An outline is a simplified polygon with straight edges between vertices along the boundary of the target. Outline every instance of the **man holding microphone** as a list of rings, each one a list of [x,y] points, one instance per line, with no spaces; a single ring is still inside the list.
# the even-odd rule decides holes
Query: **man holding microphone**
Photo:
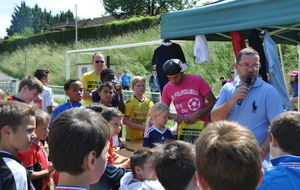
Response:
[[[220,93],[219,98],[211,112],[211,121],[225,120],[234,121],[246,127],[251,130],[260,145],[262,157],[267,160],[269,160],[269,142],[268,127],[270,126],[270,122],[283,112],[283,106],[278,92],[273,86],[263,81],[261,76],[259,75],[260,59],[258,52],[251,48],[245,48],[238,53],[237,62],[233,64],[239,76],[235,77],[234,81],[230,82],[223,86]]]

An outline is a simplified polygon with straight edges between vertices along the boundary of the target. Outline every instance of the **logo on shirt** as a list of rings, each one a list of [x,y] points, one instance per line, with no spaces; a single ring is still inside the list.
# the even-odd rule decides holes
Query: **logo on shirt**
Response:
[[[254,102],[253,100],[252,107],[252,111],[250,112],[255,113],[256,113],[257,108],[256,103],[256,99]]]
[[[199,99],[197,98],[193,98],[189,100],[188,103],[188,108],[192,111],[196,111],[200,109],[201,104]]]
[[[174,93],[171,97],[172,101],[173,100],[181,96],[186,95],[193,95],[198,96],[199,92],[197,90],[193,89],[184,89],[179,91],[178,91]]]

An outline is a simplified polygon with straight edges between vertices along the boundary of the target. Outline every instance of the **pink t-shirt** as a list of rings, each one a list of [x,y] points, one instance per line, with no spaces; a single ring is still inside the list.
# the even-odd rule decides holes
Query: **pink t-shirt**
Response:
[[[185,116],[187,116],[191,114],[200,109],[204,108],[206,105],[204,97],[206,94],[212,90],[211,88],[202,77],[195,75],[185,74],[186,76],[184,80],[177,86],[173,85],[174,84],[169,81],[164,87],[162,97],[162,102],[166,103],[169,106],[172,100],[173,102],[177,112],[177,114]],[[207,114],[199,117],[199,119],[203,121],[207,124],[209,120]]]

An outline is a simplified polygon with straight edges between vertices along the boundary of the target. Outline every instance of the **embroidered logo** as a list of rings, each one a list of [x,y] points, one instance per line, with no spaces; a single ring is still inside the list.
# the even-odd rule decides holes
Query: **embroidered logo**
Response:
[[[256,103],[256,99],[254,102],[253,100],[252,107],[252,111],[250,112],[255,113],[256,113],[257,108]]]

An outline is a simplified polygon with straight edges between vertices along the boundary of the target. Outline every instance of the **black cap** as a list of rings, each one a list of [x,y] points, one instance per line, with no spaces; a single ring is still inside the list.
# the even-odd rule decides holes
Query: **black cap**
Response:
[[[187,71],[189,69],[189,65],[186,63],[182,63],[182,61],[178,59],[172,59],[168,60],[164,63],[162,68],[166,74],[167,75],[173,75],[178,74],[178,73]]]

